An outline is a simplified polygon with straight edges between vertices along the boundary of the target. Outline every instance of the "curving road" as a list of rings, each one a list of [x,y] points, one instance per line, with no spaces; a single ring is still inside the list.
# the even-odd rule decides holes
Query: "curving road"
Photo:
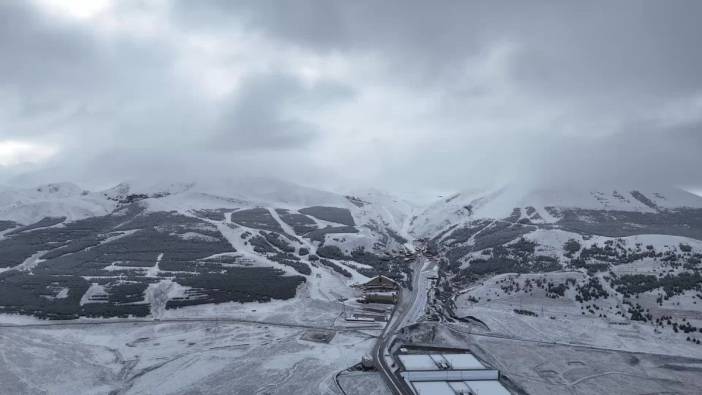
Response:
[[[432,272],[429,268],[433,266],[424,257],[419,256],[415,264],[412,282],[414,290],[401,289],[399,298],[390,321],[379,338],[373,350],[373,357],[377,368],[383,375],[389,387],[393,393],[399,395],[412,394],[411,390],[407,385],[393,370],[393,363],[389,353],[389,348],[393,341],[398,330],[419,320],[424,313],[427,301],[427,296],[430,285],[429,277]]]

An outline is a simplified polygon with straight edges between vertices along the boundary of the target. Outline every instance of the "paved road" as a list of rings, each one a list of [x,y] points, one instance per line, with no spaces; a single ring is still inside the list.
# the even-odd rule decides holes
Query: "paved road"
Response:
[[[414,287],[413,298],[411,303],[402,321],[398,324],[397,328],[400,328],[418,321],[424,313],[426,308],[429,285],[429,277],[432,272],[425,271],[421,271],[417,282]]]
[[[415,322],[421,317],[425,310],[427,299],[427,294],[430,284],[429,277],[432,272],[433,263],[425,265],[426,258],[420,256],[415,263],[413,274],[413,290],[401,289],[401,294],[390,321],[379,338],[373,351],[373,356],[377,368],[383,375],[392,392],[398,395],[411,394],[411,390],[407,386],[407,384],[394,373],[389,361],[388,362],[389,353],[388,349],[394,338],[397,330]]]

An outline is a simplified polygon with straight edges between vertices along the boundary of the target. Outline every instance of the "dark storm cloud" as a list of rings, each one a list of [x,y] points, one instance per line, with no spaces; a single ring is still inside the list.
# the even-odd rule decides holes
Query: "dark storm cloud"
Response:
[[[26,97],[34,93],[38,95],[60,94],[85,96],[103,93],[114,95],[117,88],[120,93],[137,88],[147,79],[157,80],[168,68],[173,59],[172,49],[165,42],[141,41],[126,36],[109,39],[100,37],[89,27],[47,15],[31,7],[31,2],[0,2],[0,51],[4,60],[0,63],[0,84],[6,89],[12,89]]]
[[[62,150],[50,161],[41,172],[47,178],[117,179],[147,169],[159,176],[170,171],[212,172],[223,168],[293,177],[292,181],[325,184],[311,175],[405,191],[418,188],[453,189],[516,180],[528,183],[669,183],[702,185],[698,169],[702,167],[702,52],[700,48],[702,3],[695,1],[558,1],[328,1],[324,0],[231,2],[222,0],[155,3],[135,1],[118,1],[99,19],[83,21],[57,17],[31,2],[0,2],[0,138],[57,143]],[[98,164],[109,155],[110,166]]]
[[[172,12],[177,21],[190,28],[218,31],[226,30],[233,23],[242,25],[249,29],[262,32],[274,39],[292,45],[326,53],[341,51],[367,51],[383,57],[383,61],[392,62],[397,74],[419,71],[434,75],[450,70],[455,66],[454,61],[462,58],[467,54],[481,49],[485,35],[483,30],[504,6],[489,11],[487,4],[452,1],[443,2],[438,5],[430,2],[412,1],[326,1],[306,0],[298,2],[278,2],[274,1],[242,2],[218,1],[195,2],[176,1]]]
[[[543,134],[516,130],[498,132],[494,142],[473,146],[469,137],[462,148],[449,147],[449,167],[427,165],[427,178],[439,173],[451,174],[443,184],[450,187],[463,178],[473,182],[505,174],[538,183],[611,182],[635,183],[660,182],[681,183],[701,181],[698,169],[702,167],[702,129],[699,123],[661,126],[659,122],[646,117],[646,113],[664,106],[667,100],[694,99],[702,90],[702,48],[699,43],[702,32],[702,3],[690,1],[670,2],[441,2],[325,2],[311,1],[296,11],[262,2],[248,3],[243,13],[251,28],[265,30],[277,39],[314,47],[322,51],[345,50],[366,50],[382,54],[391,67],[403,66],[387,78],[402,78],[406,84],[427,83],[453,101],[460,103],[466,91],[461,88],[461,75],[472,72],[465,62],[482,55],[493,46],[506,43],[515,49],[504,76],[511,89],[536,101],[562,106],[564,114],[543,126]],[[475,155],[475,149],[489,153],[482,163],[473,163],[464,156]],[[459,104],[456,117],[460,121],[468,106]],[[475,130],[466,129],[464,133],[470,136]],[[489,176],[475,177],[476,172]]]
[[[330,102],[349,97],[352,93],[349,88],[339,85],[324,83],[305,86],[300,80],[286,74],[262,74],[250,76],[223,105],[213,141],[216,146],[227,150],[265,149],[265,150],[296,147],[302,147],[314,140],[322,133],[316,125],[303,119],[294,112],[296,110],[320,108]]]
[[[702,3],[694,1],[659,2],[655,1],[584,2],[578,1],[444,1],[437,3],[422,1],[340,1],[306,0],[294,2],[263,1],[252,2],[206,1],[196,3],[185,1],[177,2],[173,14],[180,20],[198,28],[220,29],[234,22],[243,24],[249,29],[261,31],[281,41],[322,51],[366,50],[381,53],[392,61],[402,62],[405,69],[421,67],[424,72],[439,76],[441,71],[459,72],[455,66],[498,42],[513,42],[521,48],[519,58],[513,65],[515,79],[532,85],[536,89],[561,91],[606,89],[611,90],[625,89],[658,91],[669,89],[685,92],[701,83],[702,53],[697,42],[702,32],[699,18],[702,13]]]
[[[36,89],[45,90],[51,85],[79,84],[83,81],[94,82],[90,80],[91,74],[85,74],[86,68],[96,72],[101,69],[94,63],[98,49],[88,33],[66,24],[53,24],[51,20],[39,14],[31,7],[29,2],[1,2],[0,7],[0,49],[3,60],[0,64],[0,83],[6,89],[13,89],[25,92]]]
[[[0,126],[0,137],[23,137],[65,131],[65,142],[70,143],[86,134],[111,134],[129,115],[122,110],[138,103],[147,106],[160,103],[171,85],[169,71],[173,56],[172,48],[164,42],[142,41],[128,36],[112,37],[101,37],[90,27],[50,15],[32,7],[30,2],[9,2],[0,2],[0,87],[3,98],[10,98],[10,105],[5,105],[5,121]]]
[[[16,178],[42,182],[57,178],[85,180],[95,184],[104,176],[115,182],[124,177],[141,176],[159,178],[170,172],[183,172],[185,165],[196,168],[198,163],[221,168],[234,162],[223,155],[212,155],[210,151],[237,151],[268,148],[277,150],[302,146],[314,139],[320,131],[293,111],[320,104],[351,94],[343,86],[321,82],[305,85],[294,76],[273,73],[246,75],[240,88],[233,91],[226,100],[203,101],[203,92],[177,74],[174,66],[182,43],[170,41],[170,37],[149,36],[141,37],[131,32],[105,34],[89,24],[47,13],[28,2],[1,2],[0,7],[0,49],[3,60],[0,64],[0,99],[8,102],[0,112],[0,141],[30,138],[41,143],[51,135],[61,146],[61,152],[43,169],[33,169],[31,175],[22,175],[27,166],[2,170],[5,177],[17,170],[21,175]],[[274,171],[269,167],[258,165],[264,173]],[[127,3],[121,3],[119,11],[128,11]],[[203,173],[201,168],[190,173]]]

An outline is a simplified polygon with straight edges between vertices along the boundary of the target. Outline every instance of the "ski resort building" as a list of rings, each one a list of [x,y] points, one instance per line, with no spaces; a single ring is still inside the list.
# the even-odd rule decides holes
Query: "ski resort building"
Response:
[[[361,303],[372,303],[391,304],[395,304],[397,301],[397,292],[367,292],[358,300],[360,304]]]
[[[382,275],[377,276],[372,278],[367,282],[357,286],[365,292],[381,292],[396,291],[400,289],[399,284],[395,281],[387,277]]]

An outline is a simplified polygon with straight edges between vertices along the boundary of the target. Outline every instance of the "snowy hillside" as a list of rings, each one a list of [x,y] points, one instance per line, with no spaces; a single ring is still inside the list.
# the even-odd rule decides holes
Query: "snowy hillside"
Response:
[[[701,340],[702,322],[702,198],[678,189],[611,188],[605,191],[568,189],[558,190],[532,190],[509,187],[486,193],[460,193],[428,206],[412,221],[411,234],[427,239],[427,244],[440,262],[444,278],[441,285],[442,305],[456,317],[473,317],[493,329],[525,334],[538,327],[535,339],[549,341],[567,339],[586,325],[590,328],[606,328],[608,334],[595,340],[605,346],[605,339],[618,339],[618,333],[612,326],[640,324],[642,329],[636,334],[646,341],[620,343],[632,350],[668,351],[701,356],[699,349],[681,352]],[[649,342],[666,344],[658,348],[646,346]]]
[[[98,215],[104,215],[112,211],[116,207],[114,203],[101,194],[88,192],[71,183],[57,183],[44,185],[29,189],[17,189],[5,187],[0,190],[0,220],[13,221],[25,225],[37,222],[45,217],[65,217],[69,220],[76,220]]]
[[[534,223],[555,223],[562,217],[557,209],[578,209],[604,211],[617,211],[651,213],[678,208],[702,208],[702,197],[674,188],[661,188],[654,190],[643,188],[621,188],[599,189],[572,188],[553,190],[540,189],[536,190],[514,186],[509,186],[497,190],[485,192],[471,192],[459,193],[438,201],[424,209],[412,222],[412,234],[423,237],[429,237],[453,225],[466,223],[475,220],[490,218],[496,219],[513,218],[515,222],[521,220],[528,220]]]
[[[403,256],[409,244],[406,231],[412,205],[386,194],[371,191],[350,195],[341,195],[274,180],[251,179],[234,181],[165,183],[159,184],[123,183],[103,191],[87,192],[72,184],[54,184],[26,190],[8,190],[2,195],[3,213],[0,219],[0,285],[0,311],[56,318],[163,315],[168,310],[215,303],[240,302],[268,302],[274,299],[290,299],[299,294],[326,303],[351,294],[350,285],[382,272],[404,283],[411,277]]]
[[[73,318],[83,316],[158,316],[190,306],[236,302],[265,302],[304,295],[316,301],[332,301],[351,295],[349,285],[381,273],[407,284],[412,270],[404,255],[414,249],[415,239],[427,239],[452,286],[459,289],[479,277],[491,274],[549,272],[575,267],[584,272],[608,270],[612,265],[644,263],[649,256],[642,246],[688,245],[698,248],[694,240],[702,240],[702,198],[674,189],[656,190],[620,188],[605,192],[567,190],[553,191],[506,188],[488,193],[460,193],[423,208],[378,190],[333,193],[271,179],[242,179],[234,180],[165,182],[157,185],[130,181],[102,191],[86,191],[72,184],[51,184],[30,189],[4,189],[0,195],[0,299],[6,303],[0,310],[53,318]],[[695,271],[696,251],[679,255]],[[578,254],[567,253],[567,243],[581,245]],[[607,242],[622,247],[615,254]]]

